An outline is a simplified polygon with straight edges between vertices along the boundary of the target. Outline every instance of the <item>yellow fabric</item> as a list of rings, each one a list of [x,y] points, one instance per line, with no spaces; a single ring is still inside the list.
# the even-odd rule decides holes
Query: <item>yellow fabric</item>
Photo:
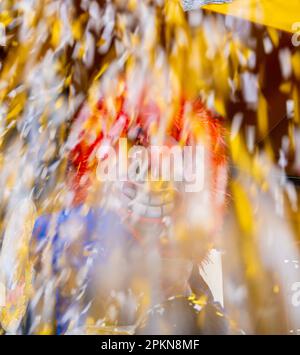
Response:
[[[300,0],[233,0],[233,2],[229,4],[217,5],[208,5],[203,8],[220,13],[234,16],[246,19],[258,23],[293,33],[292,24],[300,21]]]

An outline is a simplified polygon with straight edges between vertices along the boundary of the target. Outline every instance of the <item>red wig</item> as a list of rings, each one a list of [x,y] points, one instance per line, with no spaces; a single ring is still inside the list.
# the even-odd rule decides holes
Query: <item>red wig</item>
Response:
[[[115,102],[116,110],[116,114],[114,118],[108,117],[108,111],[106,102],[104,98],[99,99],[97,103],[91,108],[86,103],[75,120],[76,129],[75,136],[76,143],[71,150],[69,158],[69,162],[75,174],[72,184],[72,188],[75,192],[75,203],[82,203],[86,195],[83,191],[87,191],[89,185],[90,177],[94,170],[96,163],[96,152],[102,141],[108,141],[113,145],[122,137],[131,137],[133,131],[136,132],[134,136],[134,143],[141,144],[146,146],[149,142],[150,130],[153,124],[159,123],[161,117],[161,113],[159,108],[155,101],[150,101],[146,102],[142,100],[139,104],[137,110],[138,113],[133,122],[126,108],[126,92],[125,88],[121,95],[116,98]],[[220,172],[226,171],[227,161],[226,155],[225,132],[222,118],[207,110],[201,100],[197,99],[193,101],[185,99],[182,95],[178,108],[170,122],[168,131],[166,133],[178,142],[188,145],[193,145],[200,139],[197,135],[201,134],[201,140],[205,145],[210,155],[211,180],[212,188],[217,196],[218,190],[218,184]],[[185,115],[186,107],[189,107],[190,115]],[[193,118],[189,123],[189,117]],[[109,128],[106,127],[109,120]]]

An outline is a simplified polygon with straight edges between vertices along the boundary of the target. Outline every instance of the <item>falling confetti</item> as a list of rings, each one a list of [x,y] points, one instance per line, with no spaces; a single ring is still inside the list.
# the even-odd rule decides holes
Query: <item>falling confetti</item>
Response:
[[[270,20],[267,1],[262,1],[253,20],[252,1],[113,0],[109,1],[2,0],[0,7],[0,332],[7,334],[298,334],[300,325],[299,214],[300,148],[300,47],[294,46],[292,25],[287,30],[288,8],[286,4],[282,23],[276,20],[281,10],[275,9],[276,16]],[[170,171],[175,177],[164,180],[159,156],[156,160],[150,147],[163,147],[162,158],[171,152]],[[196,183],[197,189],[189,192],[185,181],[174,178],[194,171],[201,162],[203,176]],[[128,167],[132,178],[104,181],[101,177],[111,169],[123,172]],[[181,166],[185,148],[194,153],[200,145],[204,154]],[[157,178],[149,178],[152,167]],[[290,9],[298,7],[291,1]]]

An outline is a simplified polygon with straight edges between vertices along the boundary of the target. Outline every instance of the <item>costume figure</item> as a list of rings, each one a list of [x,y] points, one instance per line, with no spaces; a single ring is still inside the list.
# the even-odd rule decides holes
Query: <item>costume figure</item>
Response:
[[[184,191],[184,182],[155,180],[144,181],[139,174],[143,168],[143,158],[131,157],[134,167],[140,170],[135,181],[128,179],[124,181],[99,181],[97,199],[89,199],[89,194],[97,180],[97,170],[109,159],[103,152],[108,145],[120,150],[120,138],[126,138],[132,146],[150,148],[153,136],[161,123],[161,111],[145,86],[134,116],[127,111],[128,92],[126,88],[126,81],[120,78],[118,85],[121,89],[116,95],[114,103],[115,118],[110,117],[107,97],[102,96],[94,106],[84,105],[74,123],[74,130],[70,137],[76,142],[71,150],[69,161],[69,177],[72,200],[71,206],[56,216],[40,217],[33,232],[39,249],[45,240],[52,240],[49,247],[53,258],[52,277],[57,286],[55,312],[56,332],[61,334],[79,329],[86,332],[87,322],[92,322],[92,329],[102,329],[108,326],[119,327],[129,326],[131,332],[151,331],[150,326],[145,327],[147,311],[158,304],[166,302],[175,310],[180,300],[172,301],[174,296],[182,298],[184,312],[190,313],[189,305],[201,298],[202,307],[208,306],[221,311],[219,306],[215,306],[211,292],[199,272],[199,267],[206,257],[213,244],[213,237],[221,223],[224,205],[222,197],[226,183],[226,163],[224,135],[221,119],[205,109],[200,100],[191,101],[181,98],[178,109],[166,130],[162,145],[175,147],[181,145],[193,147],[202,142],[206,153],[205,164],[209,169],[203,190],[194,194],[201,200],[205,194],[210,196],[204,208],[213,207],[213,223],[203,224],[203,231],[190,231],[181,215],[183,208],[189,208],[189,194]],[[184,128],[187,119],[194,124],[194,130]],[[148,176],[151,164],[148,160],[144,174]],[[160,325],[152,331],[165,332],[165,328]],[[195,233],[201,234],[193,240]],[[156,169],[160,171],[159,161]],[[193,325],[186,325],[188,330]],[[123,163],[116,161],[117,166]],[[145,301],[148,296],[152,300]],[[151,261],[157,265],[151,266]]]

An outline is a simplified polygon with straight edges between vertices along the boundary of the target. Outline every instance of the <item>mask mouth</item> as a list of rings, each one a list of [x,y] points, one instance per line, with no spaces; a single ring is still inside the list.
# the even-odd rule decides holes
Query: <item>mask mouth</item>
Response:
[[[175,202],[177,191],[167,183],[161,183],[160,188],[153,189],[145,182],[135,182],[127,181],[122,183],[119,189],[120,200],[122,209],[126,211],[128,215],[138,222],[157,222],[162,221],[165,217],[169,217],[173,214],[175,207]]]

